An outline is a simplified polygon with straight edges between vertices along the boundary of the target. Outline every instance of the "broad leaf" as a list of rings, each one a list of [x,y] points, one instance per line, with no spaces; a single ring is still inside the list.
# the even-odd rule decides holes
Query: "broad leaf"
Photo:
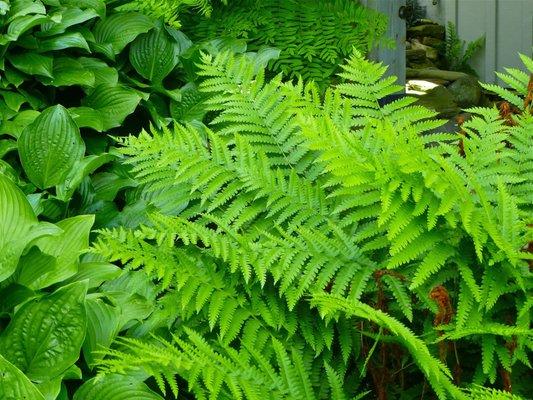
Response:
[[[79,129],[65,108],[59,105],[47,109],[30,125],[23,131],[19,139],[19,153],[23,167],[30,180],[39,188],[44,189],[61,183],[77,162],[82,159],[85,152],[85,146],[80,134]]]
[[[94,18],[98,17],[99,15],[95,9],[87,9],[83,10],[79,8],[72,7],[72,8],[69,7],[62,11],[62,19],[60,23],[46,23],[42,24],[40,32],[36,33],[36,36],[50,36],[59,34],[65,32],[66,29],[72,26],[80,24]]]
[[[16,367],[0,355],[0,399],[7,400],[45,400],[44,396],[39,391],[31,381]]]
[[[68,32],[70,33],[65,33],[59,36],[44,40],[39,43],[39,50],[44,52],[60,50],[71,48],[80,48],[90,52],[89,46],[86,40],[83,35],[78,32]]]
[[[136,13],[118,13],[110,16],[97,24],[94,31],[94,36],[97,44],[110,44],[115,54],[119,53],[140,34],[147,32],[154,27],[154,22],[148,17],[144,15]]]
[[[81,64],[84,69],[93,73],[95,78],[94,86],[105,84],[111,86],[117,85],[118,81],[118,73],[116,69],[108,66],[105,62],[92,58],[82,57],[76,60]]]
[[[36,247],[32,248],[30,252],[21,258],[19,265],[20,271],[17,282],[35,290],[47,287],[51,285],[64,280],[72,276],[78,272],[79,258],[82,252],[88,249],[89,245],[89,237],[90,231],[94,222],[94,216],[82,215],[60,221],[56,225],[64,231],[61,235],[45,237],[38,239],[33,243]]]
[[[44,76],[49,78],[53,78],[53,58],[49,56],[42,55],[30,52],[26,52],[19,54],[14,54],[10,55],[8,59],[13,66],[19,70],[30,75],[37,75]]]
[[[56,188],[56,196],[61,200],[66,201],[70,200],[74,192],[81,183],[83,179],[99,168],[103,165],[115,159],[116,156],[106,153],[98,155],[91,155],[83,159],[77,163],[68,175],[63,183]]]
[[[104,119],[101,112],[89,107],[73,107],[68,109],[70,114],[79,128],[90,128],[95,130],[98,132],[102,132],[104,129]]]
[[[26,246],[29,242],[29,236],[32,229],[37,223],[37,219],[30,205],[21,190],[10,180],[0,173],[0,282],[7,278],[14,272],[20,257]]]
[[[119,306],[111,305],[99,298],[87,299],[86,305],[88,322],[87,335],[83,347],[84,358],[91,367],[94,363],[97,356],[94,352],[103,348],[109,348],[121,328],[121,310]]]
[[[92,400],[96,399],[115,400],[163,400],[163,398],[149,389],[147,385],[132,377],[117,375],[109,375],[97,380],[94,378],[88,381],[78,389],[72,400]]]
[[[18,310],[13,319],[0,337],[0,353],[28,376],[31,380],[38,381],[50,380],[63,374],[79,357],[79,352],[84,339],[86,326],[85,296],[87,288],[86,282],[78,282],[61,288],[55,292],[44,297],[27,302]]]
[[[73,58],[65,57],[62,57],[54,59],[53,78],[42,78],[41,81],[46,84],[56,86],[55,87],[76,85],[92,87],[95,83],[95,74],[91,71],[85,68],[81,62]]]
[[[129,54],[130,61],[137,72],[146,79],[151,81],[154,84],[160,85],[165,77],[173,70],[178,63],[179,59],[179,45],[164,29],[159,27],[153,29],[147,33],[137,37],[131,46]]]
[[[99,85],[85,100],[84,105],[99,111],[103,119],[103,128],[106,130],[120,126],[124,119],[135,110],[141,99],[141,95],[136,91],[124,86],[117,86]]]

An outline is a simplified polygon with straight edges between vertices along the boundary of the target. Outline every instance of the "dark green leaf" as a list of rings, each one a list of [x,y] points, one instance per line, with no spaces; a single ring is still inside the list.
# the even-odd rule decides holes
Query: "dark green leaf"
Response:
[[[154,22],[148,17],[144,15],[136,13],[117,13],[108,17],[96,25],[94,32],[96,43],[101,44],[110,44],[115,54],[119,53],[140,34],[148,31],[154,27]]]
[[[85,106],[95,109],[101,113],[103,120],[103,129],[106,130],[119,126],[124,120],[128,116],[135,110],[141,99],[141,95],[136,91],[124,86],[116,86],[100,85],[95,88],[91,95],[86,98],[84,102]]]
[[[157,27],[145,34],[139,35],[131,45],[129,55],[130,61],[137,72],[146,79],[155,84],[160,84],[163,80],[175,67],[179,60],[179,45],[167,33],[164,29]]]
[[[80,134],[79,129],[64,107],[58,105],[44,110],[39,117],[23,131],[19,139],[19,152],[22,164],[27,175],[36,186],[42,189],[61,184],[77,161],[81,160],[85,151],[85,146]]]
[[[21,71],[30,75],[39,75],[44,76],[49,78],[53,78],[53,57],[28,52],[26,53],[10,55],[8,59],[13,66]]]
[[[87,288],[86,282],[79,282],[61,288],[55,292],[44,297],[27,302],[18,310],[13,319],[0,337],[0,353],[8,360],[20,369],[31,379],[37,381],[43,381],[52,379],[61,375],[78,359],[80,349],[84,339],[86,326],[85,296]]]

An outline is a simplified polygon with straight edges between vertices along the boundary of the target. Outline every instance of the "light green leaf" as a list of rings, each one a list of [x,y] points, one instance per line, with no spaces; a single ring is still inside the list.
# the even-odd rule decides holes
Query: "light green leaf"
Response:
[[[12,110],[18,112],[20,108],[23,104],[27,102],[26,98],[25,97],[19,93],[10,91],[2,91],[0,92],[7,106]]]
[[[44,396],[39,391],[31,381],[16,367],[0,355],[0,399],[5,400],[45,400]]]
[[[107,153],[97,155],[92,155],[78,161],[66,178],[56,189],[56,197],[64,201],[68,201],[81,183],[83,179],[103,165],[115,159],[115,156]]]
[[[37,219],[32,208],[21,190],[9,179],[0,173],[0,282],[10,276],[15,270],[19,259],[30,240],[29,236],[33,227],[37,225]]]
[[[121,328],[120,323],[121,311],[120,307],[108,304],[101,299],[88,299],[86,304],[88,321],[87,335],[83,347],[84,357],[90,367],[94,365],[97,354],[93,353],[99,349],[109,348]]]
[[[14,140],[6,139],[2,139],[4,140],[0,140],[0,158],[2,158],[8,153],[12,151],[17,149],[17,145],[15,141]]]
[[[110,44],[115,54],[119,53],[140,34],[147,32],[154,27],[154,23],[152,19],[144,15],[136,13],[118,13],[110,16],[98,23],[95,28],[94,33],[96,43],[101,44]]]
[[[146,33],[138,36],[131,45],[129,55],[130,61],[137,72],[146,79],[155,84],[161,84],[162,80],[177,66],[179,59],[179,45],[164,29],[157,27]]]
[[[30,75],[38,75],[53,78],[53,59],[52,57],[29,52],[26,52],[21,54],[16,54],[10,55],[9,60],[12,65],[19,70]]]
[[[28,0],[19,0],[15,1],[11,1],[11,9],[10,16],[7,22],[9,23],[15,20],[17,17],[32,14],[46,14],[46,10],[44,6],[40,1]]]
[[[52,379],[64,373],[79,357],[79,352],[85,336],[86,324],[85,297],[87,286],[85,281],[65,286],[53,293],[42,298],[29,301],[20,308],[6,329],[0,337],[0,353],[34,381],[43,381]]]
[[[113,264],[102,262],[82,262],[79,267],[78,272],[66,282],[74,282],[89,279],[88,288],[94,288],[100,286],[105,281],[109,281],[118,277],[122,273],[121,269]]]
[[[19,153],[23,167],[30,180],[38,187],[43,189],[60,184],[77,162],[82,159],[85,152],[85,146],[80,134],[79,129],[65,108],[60,105],[56,105],[43,111],[37,119],[23,131],[19,139]]]
[[[60,221],[55,225],[63,230],[62,235],[42,237],[33,243],[36,247],[32,248],[28,253],[22,257],[19,263],[20,272],[18,275],[17,282],[34,290],[41,289],[62,281],[72,276],[78,272],[79,258],[82,252],[88,249],[89,245],[89,236],[94,220],[94,215],[81,215]]]
[[[88,381],[80,387],[74,395],[73,400],[93,400],[97,399],[114,400],[163,400],[163,398],[150,390],[146,384],[131,377],[120,375],[109,375],[97,380],[94,378]]]
[[[124,120],[128,116],[135,110],[141,99],[141,95],[136,91],[124,86],[115,86],[99,85],[85,100],[83,105],[92,108],[100,112],[103,119],[103,128],[106,130],[119,126]]]

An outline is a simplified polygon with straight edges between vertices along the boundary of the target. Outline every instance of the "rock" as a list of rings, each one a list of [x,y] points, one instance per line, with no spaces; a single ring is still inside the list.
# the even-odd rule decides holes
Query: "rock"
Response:
[[[426,58],[433,61],[437,60],[439,57],[438,51],[435,49],[429,46],[427,46],[421,43],[418,39],[414,39],[411,44],[411,49],[414,50],[422,50],[425,52]]]
[[[448,89],[454,97],[458,105],[463,108],[467,108],[479,105],[480,103],[482,93],[482,89],[476,77],[471,76],[467,76],[459,79],[454,82],[448,86]]]
[[[422,40],[422,44],[438,49],[444,45],[444,41],[443,40],[431,37],[423,37]]]
[[[444,40],[445,36],[445,27],[441,25],[431,24],[427,24],[425,25],[415,26],[407,29],[407,38],[417,38],[430,37],[442,40]]]
[[[413,24],[412,26],[429,25],[438,25],[438,23],[430,19],[424,18],[420,18],[422,19],[417,19]]]
[[[451,118],[460,113],[462,111],[458,106],[452,93],[446,88],[442,86],[438,86],[428,91],[425,95],[420,97],[417,103],[437,112],[439,118]]]
[[[420,69],[406,68],[406,77],[409,79],[441,79],[449,81],[454,81],[459,79],[463,77],[467,77],[468,75],[464,73],[460,72],[437,69],[425,68],[427,69]]]
[[[435,65],[431,60],[425,59],[423,61],[419,62],[407,62],[407,66],[411,69],[422,70],[433,68],[435,68]]]
[[[431,83],[432,83],[436,85],[444,86],[448,86],[450,83],[450,81],[442,79],[432,78],[434,79],[429,78],[424,80]]]
[[[408,49],[410,50],[406,50],[406,57],[408,62],[416,63],[420,63],[425,61],[426,59],[426,51],[423,49]]]

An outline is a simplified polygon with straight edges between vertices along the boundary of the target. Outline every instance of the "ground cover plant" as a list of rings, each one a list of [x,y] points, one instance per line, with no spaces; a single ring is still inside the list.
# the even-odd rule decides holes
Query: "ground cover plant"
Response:
[[[303,70],[295,67],[291,44],[258,38],[257,14],[272,22],[271,4],[239,1],[117,1],[0,1],[2,28],[0,178],[0,399],[77,400],[172,399],[526,399],[533,390],[530,357],[533,346],[531,264],[533,179],[533,59],[522,55],[524,70],[510,69],[498,75],[508,87],[484,85],[504,100],[498,108],[472,108],[473,119],[461,124],[458,132],[444,132],[435,114],[406,97],[388,104],[383,98],[400,90],[393,77],[385,77],[386,66],[366,60],[361,51],[372,43],[335,32],[326,46],[335,54],[327,68],[314,58]],[[213,38],[207,31],[217,32],[236,15],[249,34]],[[365,21],[371,13],[359,7],[352,21],[364,30],[381,21]],[[294,3],[286,3],[287,27],[294,22]],[[335,0],[323,10],[350,11]]]

